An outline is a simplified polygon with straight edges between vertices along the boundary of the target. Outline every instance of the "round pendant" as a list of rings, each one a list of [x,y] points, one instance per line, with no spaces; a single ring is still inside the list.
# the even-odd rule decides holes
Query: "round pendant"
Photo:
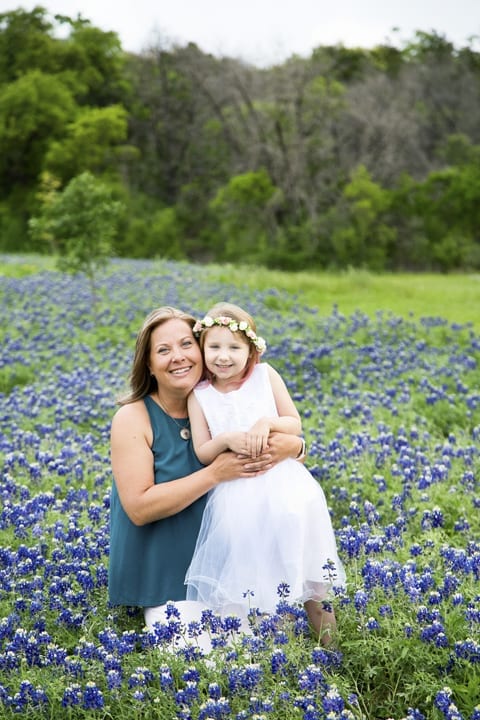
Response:
[[[180,437],[185,441],[189,439],[191,434],[189,429],[185,427],[180,430]]]

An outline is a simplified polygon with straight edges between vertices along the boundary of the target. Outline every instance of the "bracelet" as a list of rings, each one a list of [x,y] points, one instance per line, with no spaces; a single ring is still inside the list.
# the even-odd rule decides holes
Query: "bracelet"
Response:
[[[302,444],[301,448],[298,454],[295,458],[297,460],[302,460],[306,457],[307,451],[305,439],[301,438]]]

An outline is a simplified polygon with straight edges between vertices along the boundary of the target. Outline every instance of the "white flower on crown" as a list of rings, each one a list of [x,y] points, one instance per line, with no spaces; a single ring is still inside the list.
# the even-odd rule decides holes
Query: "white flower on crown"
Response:
[[[242,331],[247,338],[253,343],[257,351],[260,355],[264,353],[267,347],[265,339],[257,335],[255,332],[246,321],[241,321],[239,322],[228,316],[221,316],[213,318],[207,314],[202,320],[198,321],[194,324],[193,331],[196,336],[199,336],[202,330],[210,328],[215,325],[222,327],[227,327],[232,332]]]
[[[256,340],[255,345],[259,353],[262,354],[266,349],[266,342],[264,338],[258,335]]]

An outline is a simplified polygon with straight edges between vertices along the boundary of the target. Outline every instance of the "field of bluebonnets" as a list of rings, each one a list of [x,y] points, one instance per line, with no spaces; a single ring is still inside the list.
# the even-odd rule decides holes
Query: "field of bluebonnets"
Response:
[[[86,279],[49,271],[0,279],[1,304],[0,385],[1,542],[0,555],[0,717],[220,720],[346,720],[351,719],[480,720],[480,338],[470,326],[451,325],[441,318],[403,319],[381,311],[372,319],[358,312],[346,317],[335,310],[324,316],[275,290],[253,293],[214,281],[202,268],[187,264],[121,261],[113,263],[99,282],[95,308]],[[252,637],[237,636],[234,619],[222,622],[206,614],[204,621],[218,647],[205,659],[195,645],[195,628],[180,628],[174,615],[154,634],[144,630],[140,613],[108,606],[106,597],[110,474],[108,436],[116,399],[125,387],[136,333],[143,317],[155,306],[169,303],[200,315],[214,299],[241,303],[251,311],[268,343],[266,359],[282,373],[302,414],[309,449],[308,466],[325,490],[347,574],[348,586],[333,601],[340,627],[335,645],[323,649],[308,633],[303,612],[280,595],[277,616],[256,618]],[[176,640],[190,631],[192,647],[175,650]]]

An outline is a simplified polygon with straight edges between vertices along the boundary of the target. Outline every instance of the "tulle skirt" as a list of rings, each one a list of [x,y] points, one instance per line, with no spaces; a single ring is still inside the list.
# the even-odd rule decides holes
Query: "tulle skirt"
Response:
[[[337,552],[335,538],[328,509],[322,488],[304,466],[293,460],[286,460],[259,477],[224,482],[211,491],[206,506],[194,554],[186,576],[187,600],[195,600],[218,612],[229,612],[243,614],[250,608],[258,608],[264,612],[274,612],[279,600],[279,587],[288,588],[290,601],[303,602],[310,599],[324,600],[333,588],[345,585],[345,573]]]

